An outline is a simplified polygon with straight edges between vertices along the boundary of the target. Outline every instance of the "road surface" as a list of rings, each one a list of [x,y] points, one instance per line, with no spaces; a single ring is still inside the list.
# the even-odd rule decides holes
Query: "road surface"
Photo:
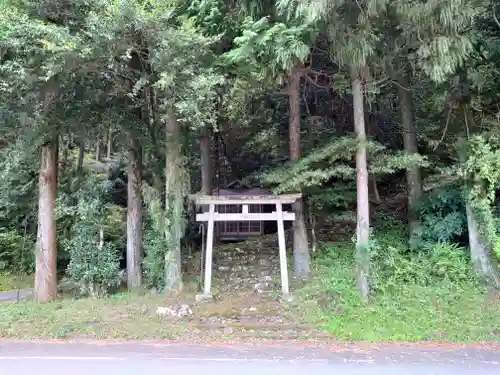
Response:
[[[32,295],[32,291],[28,290],[18,290],[20,291],[15,290],[17,291],[0,292],[0,302],[10,302],[20,300],[22,300]]]
[[[207,375],[337,375],[425,375],[429,374],[470,375],[500,375],[500,353],[484,349],[438,350],[400,348],[372,350],[348,350],[336,351],[314,348],[303,348],[296,345],[239,347],[241,346],[206,346],[182,344],[158,345],[130,344],[32,343],[0,341],[0,375],[149,375],[154,374]]]

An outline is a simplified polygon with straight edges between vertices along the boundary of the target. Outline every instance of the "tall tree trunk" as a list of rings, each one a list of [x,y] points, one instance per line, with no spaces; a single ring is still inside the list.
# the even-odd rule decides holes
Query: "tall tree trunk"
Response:
[[[64,171],[66,171],[66,169],[71,169],[72,166],[70,165],[69,158],[69,150],[70,144],[69,140],[66,142],[61,142],[59,143],[61,148],[62,148],[62,156],[61,169]]]
[[[292,205],[292,208],[295,213],[296,218],[293,224],[293,251],[294,277],[302,279],[307,278],[310,270],[310,255],[308,246],[307,227],[306,229],[303,201],[299,200]],[[291,162],[297,162],[301,157],[301,120],[300,97],[300,73],[297,69],[293,69],[289,76],[288,88],[289,102],[289,154]]]
[[[308,126],[308,132],[307,136],[308,146],[309,153],[316,148],[318,144],[318,134],[321,134],[322,130],[322,121],[317,121],[316,117],[312,117],[308,107],[307,109],[307,113],[309,117]],[[308,220],[310,229],[311,237],[311,251],[313,254],[316,253],[317,248],[316,223],[316,218],[315,216],[317,213],[313,204],[308,200],[305,208],[308,213]]]
[[[481,235],[476,217],[469,202],[466,202],[466,211],[468,230],[469,243],[472,266],[477,274],[498,288],[500,285],[500,279],[497,274],[491,257],[491,247],[486,239]]]
[[[100,155],[101,151],[100,146],[100,134],[98,133],[96,144],[96,152],[95,159],[98,163],[100,160]]]
[[[491,256],[492,246],[489,240],[481,232],[479,223],[477,219],[477,214],[474,210],[468,197],[466,195],[466,211],[471,262],[476,273],[485,280],[500,288],[500,280],[498,276]],[[471,130],[474,131],[475,126],[475,122],[471,107],[470,89],[465,70],[460,76],[462,91],[461,103],[462,111],[466,133],[463,137],[465,140]],[[467,158],[466,146],[463,141],[459,145],[459,157],[461,162],[465,162]],[[467,192],[471,187],[466,185],[465,188]]]
[[[201,128],[200,143],[201,167],[201,177],[202,193],[206,195],[211,195],[213,188],[213,175],[211,159],[210,146],[210,140],[209,129],[205,126]]]
[[[369,178],[369,183],[371,181],[373,197],[374,203],[378,205],[381,204],[381,200],[380,195],[378,188],[376,176],[372,175],[371,179]]]
[[[142,254],[142,199],[142,176],[140,156],[140,150],[135,141],[131,138],[128,159],[128,174],[127,197],[127,248],[126,252],[127,256],[127,286],[130,291],[142,287],[142,272],[141,268]]]
[[[107,135],[107,159],[110,160],[112,152],[112,129],[111,126],[108,130]]]
[[[399,82],[397,90],[401,105],[401,123],[403,135],[404,149],[406,153],[410,155],[418,153],[418,146],[415,126],[414,122],[413,103],[412,94],[408,78],[405,74]],[[417,164],[408,168],[406,173],[408,192],[408,221],[410,232],[410,241],[418,232],[420,225],[417,206],[422,194],[422,186],[420,168]]]
[[[57,155],[57,142],[55,139],[50,142],[42,146],[41,155],[41,163],[39,175],[39,188],[38,224],[36,253],[36,269],[34,295],[35,300],[39,302],[49,302],[54,301],[57,297],[57,250],[55,213],[57,188],[57,168],[58,164]]]
[[[353,98],[354,120],[354,124],[357,141],[356,164],[357,209],[356,249],[357,277],[358,286],[365,302],[367,302],[369,297],[369,284],[368,280],[369,270],[369,241],[370,233],[369,210],[369,191],[366,144],[366,136],[364,112],[364,98],[362,81],[358,69],[351,67],[352,90]]]
[[[168,247],[165,253],[165,294],[174,294],[179,293],[182,289],[181,250],[181,240],[184,233],[183,223],[184,175],[184,162],[181,151],[181,136],[179,124],[175,115],[171,114],[167,120],[166,125],[166,142],[167,146],[166,155],[166,159],[165,210],[167,218],[166,238]]]
[[[80,137],[79,144],[79,150],[77,162],[77,172],[79,173],[82,171],[83,167],[85,151],[85,138],[82,134]]]

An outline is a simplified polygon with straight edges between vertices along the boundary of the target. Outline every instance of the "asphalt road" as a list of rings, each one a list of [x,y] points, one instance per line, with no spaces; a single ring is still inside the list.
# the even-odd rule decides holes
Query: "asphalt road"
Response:
[[[19,291],[0,292],[0,302],[6,302],[17,301],[19,297],[20,301],[32,295],[32,291],[28,290],[21,290]]]
[[[176,344],[168,345],[113,344],[83,344],[17,343],[0,341],[0,375],[111,375],[115,374],[124,375],[174,374],[189,375],[313,375],[356,375],[360,374],[381,375],[425,375],[429,374],[472,375],[500,374],[500,352],[477,349],[447,350],[395,349],[330,351],[325,349],[305,348],[295,345],[280,346],[228,347],[204,346]]]

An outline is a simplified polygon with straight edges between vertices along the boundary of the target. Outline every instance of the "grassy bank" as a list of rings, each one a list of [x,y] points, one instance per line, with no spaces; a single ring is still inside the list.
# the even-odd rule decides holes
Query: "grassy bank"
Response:
[[[283,321],[297,326],[280,329],[297,333],[300,329],[298,322],[311,322],[337,340],[378,342],[397,341],[437,341],[455,342],[500,341],[500,293],[484,286],[472,275],[465,250],[456,246],[437,245],[412,252],[397,247],[405,241],[389,234],[374,243],[371,274],[372,286],[372,300],[367,306],[361,301],[355,284],[353,243],[325,244],[314,260],[314,272],[308,283],[299,287],[293,284],[294,301],[286,308],[278,302],[262,299],[256,294],[246,294],[236,299],[227,296],[212,303],[194,307],[194,292],[187,303],[194,308],[193,319],[215,321],[221,325],[220,330],[201,328],[189,320],[165,321],[156,317],[156,307],[172,304],[161,295],[120,293],[104,299],[64,299],[51,304],[39,305],[31,301],[0,304],[0,338],[75,338],[98,339],[161,339],[208,340],[218,338],[234,338],[237,328],[227,328],[233,322],[248,319],[248,315],[255,314],[265,322],[281,314]],[[246,326],[241,329],[261,339],[268,328],[252,328]],[[27,279],[23,278],[13,283],[9,277],[8,288],[26,285]]]
[[[0,303],[0,338],[32,339],[45,338],[84,339],[175,339],[190,342],[202,342],[226,339],[272,339],[317,337],[318,332],[314,326],[301,324],[288,314],[282,304],[254,293],[233,294],[224,294],[212,302],[195,303],[195,294],[185,293],[178,297],[171,298],[147,293],[122,293],[99,299],[84,298],[80,299],[64,298],[51,304],[38,304],[32,301],[22,301],[18,303]],[[161,317],[157,316],[157,306],[176,308],[186,303],[192,310],[190,314],[184,318]]]
[[[472,277],[460,277],[458,281],[452,276],[445,273],[442,277],[426,278],[426,282],[406,282],[390,283],[396,276],[392,273],[375,276],[378,284],[369,305],[363,304],[356,289],[354,273],[352,246],[329,244],[324,254],[317,261],[317,269],[313,280],[299,292],[303,315],[340,340],[369,341],[421,341],[425,340],[438,341],[500,341],[500,294],[481,285]],[[398,270],[397,263],[394,272],[399,272],[398,279],[404,279],[406,270],[401,266]],[[407,265],[418,271],[419,265],[415,263]]]
[[[161,305],[162,301],[161,297],[155,296],[142,296],[130,294],[122,294],[103,299],[66,299],[49,304],[40,305],[30,301],[15,303],[7,303],[0,305],[0,337],[7,338],[64,338],[75,337],[93,339],[163,339],[172,338],[172,333],[167,324],[156,317],[155,312],[157,306]]]

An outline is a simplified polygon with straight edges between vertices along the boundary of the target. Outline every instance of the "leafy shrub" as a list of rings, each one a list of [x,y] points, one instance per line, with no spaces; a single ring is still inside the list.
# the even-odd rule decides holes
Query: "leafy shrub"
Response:
[[[446,279],[452,282],[456,282],[469,281],[473,278],[473,274],[470,265],[466,249],[456,244],[442,243],[431,245],[426,245],[420,254],[426,261],[429,274],[432,279],[437,279],[441,280]]]
[[[414,260],[412,255],[404,245],[408,240],[402,238],[401,234],[394,233],[393,235],[386,235],[377,235],[372,238],[370,246],[371,256],[371,267],[370,274],[373,287],[375,291],[383,291],[386,289],[396,288],[402,284],[410,284],[419,283],[422,279],[422,274],[426,274],[424,270],[420,268],[423,264],[419,263],[414,264]]]
[[[467,253],[465,249],[457,245],[443,242],[431,244],[426,242],[418,249],[410,251],[405,245],[406,241],[402,237],[398,238],[398,232],[395,228],[392,233],[384,233],[384,235],[375,235],[372,244],[372,279],[374,288],[377,292],[392,288],[396,288],[402,285],[407,284],[426,286],[444,281],[457,282],[471,281],[473,278]]]
[[[147,209],[146,228],[144,236],[144,243],[145,256],[143,262],[143,266],[145,274],[145,281],[147,286],[153,288],[160,290],[164,289],[165,275],[165,252],[168,246],[165,234],[166,226],[166,215],[161,202],[160,198],[155,190],[146,184],[143,187],[143,194]]]
[[[443,188],[436,188],[424,197],[420,205],[421,231],[419,237],[421,243],[454,242],[467,232],[467,225],[464,200],[461,194],[459,187],[452,185]]]
[[[32,273],[34,270],[34,243],[32,239],[29,235],[23,235],[14,230],[9,230],[0,228],[0,271],[7,271],[25,273]]]
[[[151,288],[155,288],[160,291],[164,288],[165,274],[164,258],[165,254],[165,249],[167,248],[167,244],[164,233],[158,231],[150,227],[145,231],[144,240],[144,246],[145,256],[143,261],[143,265],[145,274],[145,282],[147,287]]]
[[[123,275],[120,269],[120,257],[119,252],[115,244],[106,240],[105,223],[109,214],[108,210],[107,197],[110,187],[107,181],[102,181],[97,177],[90,177],[78,193],[78,203],[76,207],[76,220],[72,229],[71,237],[66,242],[65,247],[69,250],[70,260],[67,270],[69,280],[79,285],[82,294],[89,294],[95,297],[99,297],[108,293],[109,289],[120,285]]]
[[[110,242],[114,244],[117,248],[126,248],[126,218],[125,209],[119,205],[113,204],[109,204],[105,213],[106,217],[104,221],[104,227],[105,239]]]
[[[315,270],[309,282],[297,291],[297,307],[303,317],[321,325],[323,329],[341,340],[359,340],[375,342],[386,341],[411,341],[434,340],[460,341],[473,340],[496,340],[499,334],[495,329],[500,321],[500,310],[491,303],[491,307],[485,308],[485,288],[473,279],[466,250],[456,245],[445,243],[427,245],[411,251],[406,246],[407,241],[406,232],[401,225],[374,232],[372,247],[371,277],[373,295],[369,304],[364,304],[356,285],[354,245],[350,243],[322,243],[320,252],[315,259],[314,266]]]
[[[35,134],[29,134],[29,135],[21,137],[7,147],[0,150],[0,226],[5,227],[10,227],[21,226],[24,221],[32,222],[36,221],[37,195],[36,195],[38,164],[37,153],[32,151],[33,147],[36,143]]]
[[[313,187],[320,187],[332,179],[340,179],[346,181],[354,181],[356,174],[356,169],[352,162],[357,148],[357,142],[355,138],[350,136],[333,137],[328,144],[313,151],[292,165],[286,165],[263,173],[260,177],[264,183],[274,186],[277,193],[289,191],[298,191]],[[369,168],[372,174],[381,175],[392,174],[411,165],[427,165],[426,159],[419,155],[409,155],[402,153],[396,153],[389,150],[383,145],[375,141],[371,140],[366,143],[367,150],[371,156],[371,161]]]

